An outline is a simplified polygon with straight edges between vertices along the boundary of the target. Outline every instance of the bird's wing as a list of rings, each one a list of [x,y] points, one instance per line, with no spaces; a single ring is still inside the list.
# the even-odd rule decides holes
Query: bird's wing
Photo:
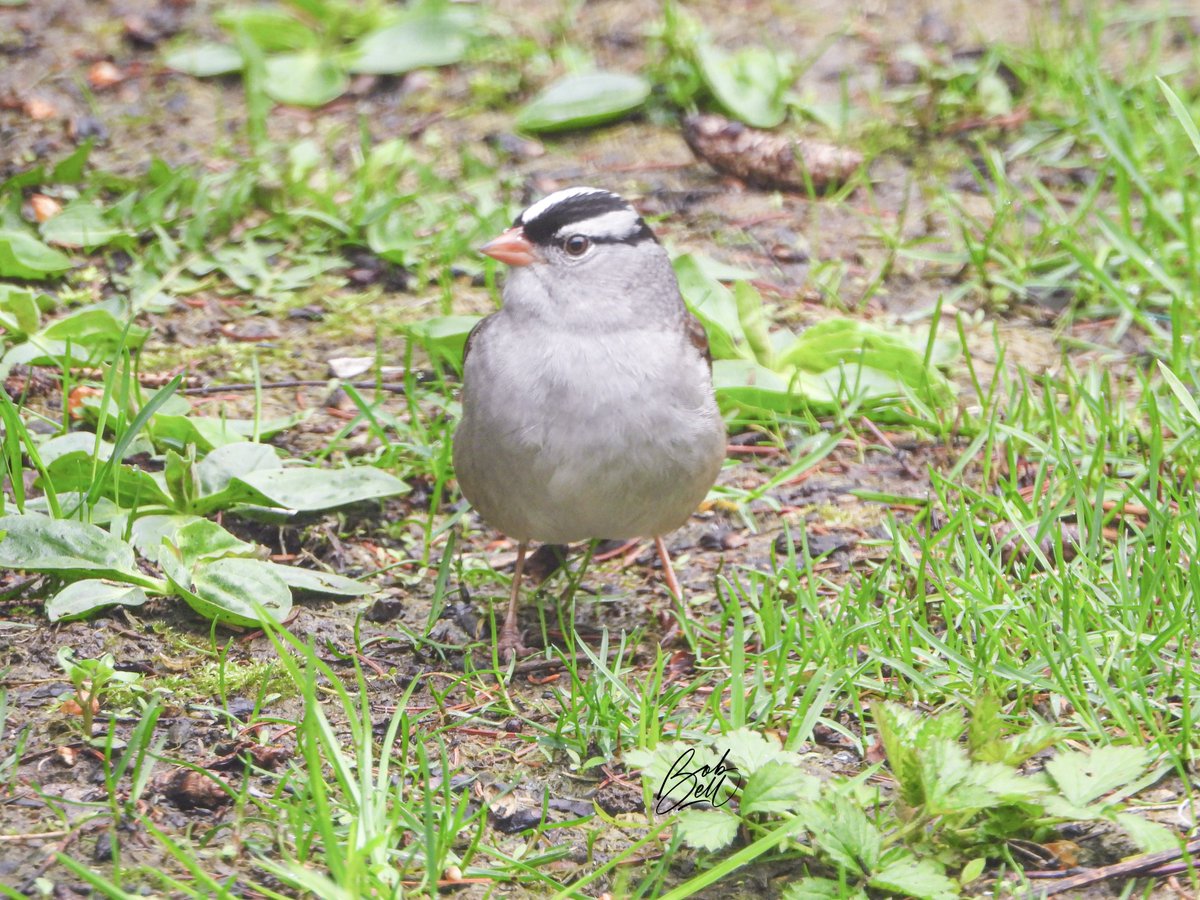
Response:
[[[701,354],[709,365],[710,371],[712,367],[712,357],[707,334],[703,325],[695,315],[689,312],[685,312],[684,319],[685,332],[689,341]],[[468,339],[468,346],[472,335],[474,334],[474,329]]]
[[[476,323],[469,332],[464,346],[462,363],[464,368],[473,343],[490,320],[492,316],[486,316]]]

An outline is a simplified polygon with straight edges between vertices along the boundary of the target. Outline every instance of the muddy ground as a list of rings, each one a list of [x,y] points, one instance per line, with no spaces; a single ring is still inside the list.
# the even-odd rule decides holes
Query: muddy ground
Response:
[[[759,272],[780,321],[798,328],[827,314],[826,300],[808,279],[813,261],[845,263],[839,301],[868,320],[928,309],[960,276],[931,264],[899,260],[879,293],[858,303],[888,255],[868,221],[906,213],[906,232],[936,234],[939,224],[920,187],[929,165],[914,153],[883,154],[872,166],[873,193],[838,205],[744,189],[696,161],[672,123],[635,122],[538,143],[537,154],[503,163],[522,178],[530,198],[560,186],[595,181],[634,197],[647,214],[666,214],[658,233],[675,251],[696,250]],[[211,632],[207,623],[177,608],[151,607],[50,627],[22,593],[8,599],[0,626],[0,672],[11,708],[0,756],[13,752],[15,735],[26,735],[12,789],[0,802],[0,881],[28,893],[46,876],[54,896],[83,896],[88,890],[51,859],[59,849],[102,868],[111,855],[104,821],[90,818],[105,792],[99,761],[58,709],[57,700],[67,689],[54,654],[68,645],[82,658],[111,652],[123,668],[179,685],[187,701],[166,711],[167,752],[182,761],[217,769],[236,749],[227,717],[248,714],[263,685],[250,680],[231,690],[226,711],[185,692],[180,679],[212,679],[215,645],[238,661],[269,660],[275,652],[262,636]],[[245,115],[237,79],[199,81],[162,70],[159,47],[178,31],[215,37],[211,3],[176,0],[37,0],[0,11],[0,179],[42,160],[60,158],[88,136],[97,138],[96,167],[136,178],[152,153],[174,163],[224,164],[212,149],[236,141]],[[813,555],[831,552],[821,571],[834,581],[871,562],[881,523],[907,511],[853,497],[855,488],[916,497],[928,492],[928,470],[954,461],[953,448],[916,444],[900,434],[868,446],[849,441],[798,482],[781,486],[752,508],[755,528],[720,504],[705,508],[669,542],[698,615],[711,605],[716,571],[766,570],[784,535],[805,533]],[[254,535],[286,558],[314,560],[353,576],[387,567],[377,595],[361,603],[302,603],[289,624],[294,633],[312,635],[344,674],[354,620],[369,610],[361,624],[362,656],[379,720],[386,721],[397,693],[414,678],[434,683],[464,663],[461,651],[438,658],[402,637],[398,622],[419,631],[428,615],[433,573],[414,561],[429,495],[419,489],[382,507]],[[384,356],[403,361],[402,323],[437,311],[432,291],[419,284],[398,291],[382,267],[376,278],[337,289],[342,319],[278,315],[267,306],[213,293],[144,320],[153,330],[142,371],[186,369],[197,386],[244,380],[257,353],[265,382],[327,378],[329,358],[374,354],[378,322]],[[821,51],[800,84],[816,101],[862,95],[892,76],[889,61],[908,42],[969,52],[992,40],[1026,40],[1033,4],[904,2],[874,3],[699,3],[714,31],[735,45],[767,35],[803,58]],[[460,118],[446,113],[467,94],[466,74],[453,70],[363,81],[350,94],[320,110],[277,109],[269,124],[280,141],[342,129],[349,143],[363,121],[374,139],[435,132],[441,142],[470,143],[485,158],[496,159],[492,137],[509,129],[507,113]],[[599,627],[645,627],[646,648],[658,637],[665,600],[648,542],[587,570],[576,606],[576,625],[585,639]],[[1052,308],[1022,307],[981,314],[971,337],[979,362],[991,360],[993,323],[1010,348],[1005,364],[1034,374],[1055,369],[1061,352]],[[603,63],[638,66],[642,31],[658,10],[646,0],[607,0],[578,7],[577,38]],[[537,798],[544,787],[566,812],[595,800],[612,813],[639,808],[641,792],[618,781],[579,782],[563,767],[524,770],[519,798]],[[318,447],[346,421],[327,389],[310,387],[266,393],[266,415],[312,407],[312,417],[276,441],[300,454]],[[223,815],[163,783],[150,800],[158,827],[172,833],[217,827]],[[449,733],[464,774],[492,784],[515,748],[495,736]],[[511,566],[513,547],[469,516],[459,546],[468,568]],[[464,583],[460,603],[439,623],[433,638],[461,647],[496,593],[480,596]],[[789,460],[786,452],[747,453],[722,473],[722,483],[750,488],[765,482]],[[497,8],[521,32],[537,37],[550,27],[542,4],[506,1]],[[157,844],[131,830],[120,847],[125,865],[170,866]],[[722,896],[774,896],[780,872],[759,871],[719,890]],[[106,58],[131,76],[107,91],[85,91],[82,73]],[[819,750],[831,771],[857,771],[863,762],[834,736]],[[462,278],[455,286],[455,312],[485,311],[490,304],[486,290]],[[248,393],[201,397],[207,411],[247,414]],[[235,883],[245,859],[213,853],[210,872]],[[535,705],[542,688],[521,676],[511,689]],[[963,186],[964,203],[974,203],[965,168],[936,176]],[[265,320],[273,322],[264,341],[232,340]],[[38,120],[27,113],[30,99],[42,100],[54,113]],[[103,263],[95,275],[98,296],[108,291]],[[538,601],[550,610],[562,578]],[[327,297],[309,296],[303,305],[328,310]],[[284,699],[272,711],[285,718],[297,711]],[[412,703],[434,702],[423,685]],[[442,703],[480,701],[451,693]],[[537,623],[532,603],[526,603],[526,624]],[[483,888],[467,887],[458,896],[482,896]],[[458,497],[437,512],[450,516]]]

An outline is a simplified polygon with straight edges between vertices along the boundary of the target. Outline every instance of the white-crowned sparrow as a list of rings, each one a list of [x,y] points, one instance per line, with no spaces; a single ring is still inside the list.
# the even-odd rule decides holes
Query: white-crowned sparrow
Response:
[[[526,548],[531,540],[560,544],[588,539],[655,538],[671,593],[681,595],[661,536],[683,524],[712,487],[726,452],[726,432],[714,398],[707,339],[702,324],[686,310],[668,255],[635,209],[621,197],[604,189],[577,187],[556,192],[527,208],[505,232],[480,251],[511,266],[500,310],[479,322],[468,337],[464,362],[463,415],[454,438],[454,462],[461,491],[487,523],[519,542],[510,603],[497,644],[502,654],[525,652],[515,618]]]

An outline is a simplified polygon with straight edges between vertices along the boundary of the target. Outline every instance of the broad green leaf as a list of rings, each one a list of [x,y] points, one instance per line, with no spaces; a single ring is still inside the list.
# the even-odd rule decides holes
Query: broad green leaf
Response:
[[[154,440],[181,449],[192,443],[205,452],[232,443],[247,441],[255,433],[255,423],[251,420],[160,413],[150,423],[149,430]],[[259,437],[264,440],[308,418],[313,412],[310,408],[285,417],[260,421],[258,428]]]
[[[450,315],[430,318],[409,327],[408,334],[426,350],[434,364],[448,363],[458,370],[462,369],[465,344],[471,330],[480,320],[479,316]]]
[[[81,432],[70,433],[49,440],[41,447],[40,456],[56,493],[82,492],[109,499],[126,508],[154,505],[170,506],[172,502],[162,473],[149,471],[127,464],[104,466],[115,450],[113,445],[103,440],[97,441],[95,433]],[[39,476],[37,485],[44,487],[43,479]]]
[[[100,498],[94,502],[89,502],[86,493],[76,492],[59,492],[57,499],[62,518],[75,519],[80,515],[80,511],[86,508],[88,520],[94,525],[106,526],[114,520],[126,515],[128,511],[118,506],[107,498]],[[50,516],[54,515],[46,496],[41,496],[28,499],[25,507],[27,512]]]
[[[282,463],[275,448],[269,445],[244,441],[215,448],[196,465],[199,489],[202,496],[214,495],[227,488],[233,478],[248,475],[253,472],[281,468]]]
[[[345,73],[334,60],[320,50],[313,49],[268,56],[265,61],[265,73],[264,88],[268,95],[281,103],[304,106],[321,106],[340,96],[348,87],[348,79]]]
[[[721,810],[684,809],[678,815],[676,828],[681,839],[691,847],[711,851],[721,850],[730,844],[737,835],[739,820],[736,816]]]
[[[194,445],[189,445],[187,458],[170,448],[165,451],[163,477],[166,487],[172,497],[174,509],[189,511],[194,510],[199,493],[198,480],[196,470]]]
[[[757,289],[747,281],[740,281],[735,283],[733,290],[738,316],[749,347],[754,359],[761,364],[770,368],[773,364],[775,351],[768,327],[769,319],[764,308],[761,296]]]
[[[49,467],[61,457],[77,453],[85,453],[102,461],[109,459],[113,450],[113,444],[102,439],[98,441],[95,433],[83,431],[74,431],[50,439],[39,447],[39,455],[44,465]]]
[[[403,202],[390,202],[368,216],[366,227],[366,236],[368,245],[371,250],[384,259],[402,266],[409,265],[420,250],[423,242],[414,232],[411,212]]]
[[[233,558],[225,558],[198,566],[193,575],[193,590],[200,599],[212,604],[218,612],[211,617],[235,621],[241,617],[241,624],[252,625],[260,621],[252,603],[259,603],[271,617],[280,622],[292,608],[291,592],[286,583],[268,565],[256,560]]]
[[[791,412],[804,406],[806,402],[832,402],[822,385],[807,389],[801,384],[806,380],[802,372],[788,377],[747,359],[714,359],[712,374],[718,400],[722,409],[759,410],[774,412]]]
[[[745,727],[743,727],[718,737],[714,742],[715,753],[719,755],[727,752],[730,761],[740,774],[751,775],[770,763],[782,763],[788,766],[798,766],[802,760],[799,754],[783,749],[781,741],[773,734],[764,734]]]
[[[234,34],[242,32],[265,53],[318,47],[319,37],[315,32],[284,8],[277,6],[256,6],[244,7],[232,6],[218,11],[213,18],[221,27]]]
[[[75,366],[80,367],[94,365],[111,356],[111,350],[102,346],[88,346],[63,340],[50,340],[34,335],[28,341],[15,345],[4,355],[3,362],[0,366],[0,375],[7,375],[13,366],[21,364],[58,367]]]
[[[0,284],[0,326],[11,335],[27,335],[36,332],[40,323],[40,308],[36,293],[13,285]]]
[[[547,132],[588,127],[621,118],[642,106],[650,92],[650,84],[640,76],[613,72],[596,72],[567,76],[553,83],[518,112],[516,124],[519,129],[531,132]]]
[[[1000,742],[1000,746],[990,746],[982,749],[975,755],[979,760],[1001,762],[1011,766],[1018,766],[1036,754],[1058,742],[1061,736],[1055,727],[1046,723],[1039,723]]]
[[[78,146],[74,151],[56,164],[50,173],[49,181],[55,184],[74,184],[81,183],[84,179],[87,163],[95,143],[95,138],[89,138]]]
[[[183,523],[168,538],[177,549],[185,565],[192,566],[203,561],[234,557],[248,557],[256,555],[259,550],[257,545],[239,539],[217,523],[203,518],[198,518],[194,521]]]
[[[964,886],[974,881],[982,875],[986,867],[987,862],[987,858],[981,856],[973,859],[963,866],[958,879],[959,883]]]
[[[182,382],[183,374],[177,374],[168,382],[157,390],[136,412],[131,422],[120,433],[115,443],[112,457],[106,464],[106,468],[113,469],[116,460],[125,458],[131,446],[137,441],[146,440],[144,430],[149,421],[157,411],[169,402]],[[94,484],[88,493],[88,501],[93,503],[99,496],[99,484]],[[170,496],[165,475],[155,473],[164,490]]]
[[[0,228],[0,277],[10,277],[26,279],[39,279],[58,274],[70,268],[72,264],[71,259],[60,251],[46,245],[24,231],[12,228]]]
[[[835,864],[856,878],[867,876],[878,866],[882,849],[882,836],[857,804],[837,794],[833,794],[821,802],[803,804],[798,815],[814,841]]]
[[[802,331],[783,358],[778,361],[781,366],[789,365],[811,372],[822,372],[836,367],[854,357],[863,356],[871,351],[894,352],[910,356],[916,353],[912,346],[893,334],[885,332],[858,320],[843,318],[831,318],[818,323]]]
[[[359,581],[336,574],[267,562],[266,564],[293,590],[322,595],[346,597],[362,596],[374,592],[374,588]]]
[[[972,765],[965,748],[958,743],[942,738],[930,738],[919,742],[913,749],[920,769],[920,780],[925,808],[934,815],[974,811],[986,808],[994,802],[994,795],[971,779]]]
[[[840,318],[827,320],[805,330],[777,361],[776,368],[785,371],[792,366],[803,372],[812,373],[827,392],[838,398],[846,394],[865,400],[884,400],[903,397],[906,391],[936,403],[945,404],[953,399],[953,391],[943,375],[933,367],[925,364],[924,353],[902,336],[891,334],[860,321]]]
[[[293,468],[256,471],[234,479],[232,485],[242,484],[250,488],[258,499],[245,501],[303,512],[326,510],[362,501],[380,499],[405,493],[409,490],[408,485],[396,477],[376,468],[362,466],[339,469]]]
[[[177,47],[164,55],[164,66],[195,77],[209,77],[234,73],[242,70],[243,62],[240,52],[234,46],[213,42],[204,42]]]
[[[1122,812],[1115,815],[1116,823],[1130,836],[1141,852],[1146,853],[1177,849],[1179,845],[1179,837],[1175,831],[1161,823],[1149,820],[1134,813]]]
[[[143,343],[148,333],[148,329],[138,326],[131,326],[126,334],[126,324],[115,316],[110,310],[102,306],[97,305],[82,308],[52,322],[39,333],[38,338],[48,342],[67,342],[92,349],[115,351],[121,347],[122,338],[126,347],[137,348]]]
[[[968,782],[969,788],[979,790],[987,800],[981,800],[981,808],[985,809],[998,803],[1021,805],[1029,807],[1043,803],[1053,792],[1047,779],[1039,773],[1032,775],[1021,774],[1012,764],[980,761],[972,765]],[[951,798],[956,806],[963,801],[958,798]]]
[[[794,811],[801,802],[816,800],[821,784],[816,777],[803,772],[793,766],[780,762],[770,762],[753,772],[746,780],[740,798],[740,810],[743,815],[751,813],[785,813]]]
[[[185,514],[152,514],[137,518],[130,527],[130,543],[141,556],[153,563],[158,563],[163,538],[173,541],[179,529],[183,526],[194,522],[207,521],[198,516]],[[113,530],[124,530],[125,522],[118,521]]]
[[[0,543],[0,569],[13,569],[54,574],[64,578],[85,575],[128,580],[132,575],[134,583],[145,584],[149,580],[137,570],[132,548],[96,526],[79,522],[32,515],[11,515],[0,518],[0,531],[4,536]]]
[[[724,282],[749,281],[760,277],[760,273],[748,268],[729,264],[697,252],[693,252],[674,258],[678,259],[687,256],[702,273],[710,278]]]
[[[85,617],[97,610],[114,605],[139,606],[145,603],[148,598],[143,588],[126,584],[115,583],[94,579],[85,579],[68,585],[45,603],[45,611],[50,621],[71,620]]]
[[[47,475],[56,492],[75,491],[90,493],[97,497],[105,497],[126,508],[145,506],[172,506],[173,502],[162,474],[126,464],[118,464],[108,468],[97,461],[109,459],[108,455],[96,456],[90,449],[58,454],[52,463],[47,463]],[[43,480],[39,477],[37,483],[44,488]]]
[[[654,750],[632,749],[624,754],[625,762],[630,766],[640,769],[643,777],[649,784],[653,792],[658,790],[681,755],[690,750],[694,752],[694,764],[713,766],[718,762],[718,757],[711,748],[682,741],[663,741]]]
[[[1097,747],[1089,753],[1080,751],[1060,753],[1046,763],[1043,769],[1069,802],[1077,806],[1086,806],[1106,794],[1140,777],[1152,763],[1152,756],[1144,747],[1110,746]]]
[[[260,619],[253,605],[257,601],[275,621],[281,621],[292,608],[291,592],[286,583],[262,561],[234,558],[221,559],[197,566],[193,572],[183,563],[178,550],[168,541],[163,541],[160,563],[171,584],[198,614],[221,622],[249,627],[260,625]]]
[[[747,48],[731,54],[702,41],[696,48],[696,56],[704,81],[720,105],[734,118],[758,128],[774,128],[783,122],[787,111],[786,94],[793,80],[791,68],[782,57],[764,48]]]
[[[109,243],[119,238],[128,236],[128,232],[108,220],[101,209],[89,201],[79,200],[69,205],[58,214],[43,222],[40,227],[41,236],[47,243],[59,246],[89,250]]]
[[[416,69],[452,65],[462,60],[468,48],[475,29],[475,16],[471,10],[443,7],[436,11],[422,12],[366,35],[351,49],[347,64],[348,71],[355,73],[397,75]]]
[[[696,257],[685,253],[674,260],[673,264],[682,294],[689,308],[700,320],[706,329],[713,358],[717,360],[738,359],[753,359],[753,353],[749,347],[739,313],[737,300],[731,291],[715,278],[707,273],[703,264]]]
[[[862,890],[854,890],[833,879],[814,877],[804,877],[784,888],[780,900],[866,900],[867,895]]]
[[[909,858],[893,862],[871,876],[868,883],[873,888],[923,900],[937,900],[959,896],[958,883],[946,876],[940,866],[932,859],[915,859]]]
[[[977,759],[981,758],[981,752],[987,752],[989,759],[997,759],[998,747],[1003,744],[1003,726],[1000,703],[996,695],[990,691],[985,691],[975,702],[972,708],[968,729],[968,744],[972,757]]]
[[[148,429],[156,442],[181,450],[191,443],[204,452],[227,444],[246,441],[250,432],[252,423],[247,421],[169,413],[160,413],[152,419]]]
[[[900,368],[899,378],[915,388],[923,385],[926,378],[940,378],[940,374],[932,371],[924,363],[926,337],[886,331],[857,320],[836,318],[827,320],[804,331],[788,349],[789,359],[781,360],[781,364],[792,364],[803,370],[817,372],[830,369],[848,360],[859,359],[866,365],[889,371]],[[938,339],[934,341],[931,364],[950,362],[960,351],[957,339]]]

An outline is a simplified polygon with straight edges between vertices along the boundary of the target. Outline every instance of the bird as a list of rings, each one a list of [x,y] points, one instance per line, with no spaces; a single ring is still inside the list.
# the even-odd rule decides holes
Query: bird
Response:
[[[685,523],[714,485],[726,454],[726,429],[715,398],[707,336],[702,323],[687,310],[668,254],[637,210],[618,194],[600,188],[579,186],[556,191],[526,208],[503,233],[480,248],[481,252],[509,266],[500,309],[476,323],[465,342],[461,395],[462,415],[453,438],[453,462],[460,490],[486,524],[517,541],[517,557],[505,619],[497,637],[497,650],[505,659],[528,653],[516,620],[526,549],[532,541],[561,545],[584,540],[654,538],[668,588],[677,602],[683,598],[662,537]]]

